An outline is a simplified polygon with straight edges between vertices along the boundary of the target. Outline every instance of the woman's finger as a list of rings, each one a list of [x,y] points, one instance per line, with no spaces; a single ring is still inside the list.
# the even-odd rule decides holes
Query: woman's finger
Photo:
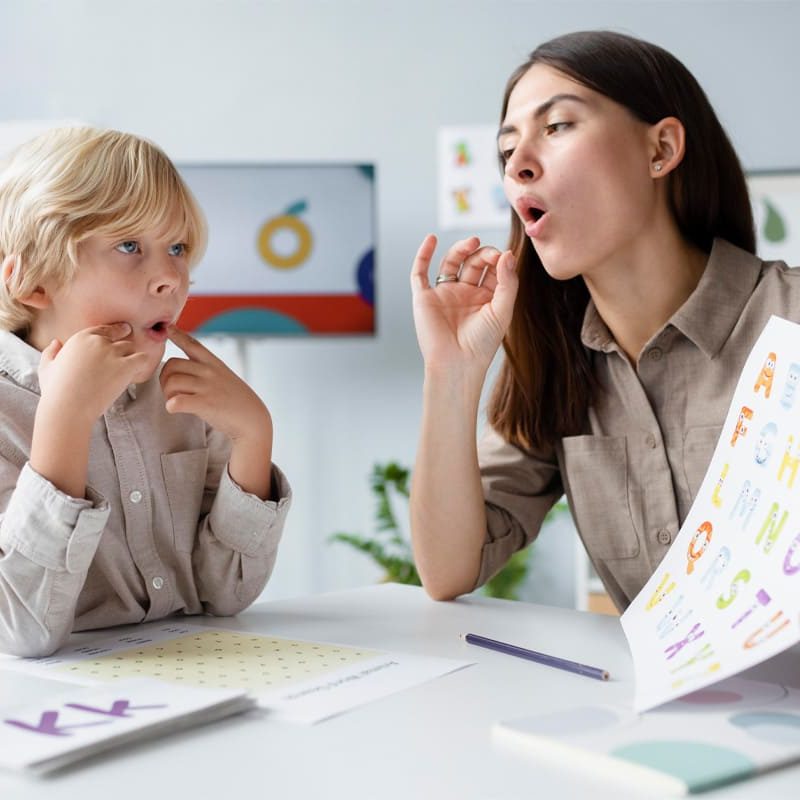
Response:
[[[437,278],[444,277],[457,279],[459,271],[463,262],[468,256],[476,251],[480,244],[480,240],[477,236],[473,236],[466,239],[456,242],[447,252],[445,256],[442,260]]]
[[[436,247],[437,239],[435,235],[429,234],[425,238],[418,249],[414,259],[410,278],[412,291],[430,288],[429,277],[428,278],[431,259]]]

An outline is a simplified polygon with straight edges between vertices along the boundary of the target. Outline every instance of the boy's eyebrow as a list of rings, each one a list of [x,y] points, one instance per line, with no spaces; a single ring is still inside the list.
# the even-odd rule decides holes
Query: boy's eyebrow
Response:
[[[568,93],[559,93],[551,97],[536,108],[533,113],[531,118],[536,119],[543,117],[555,104],[564,101],[572,101],[587,105],[587,101],[580,96]],[[517,128],[513,125],[502,125],[497,134],[497,139],[506,134],[516,132]]]

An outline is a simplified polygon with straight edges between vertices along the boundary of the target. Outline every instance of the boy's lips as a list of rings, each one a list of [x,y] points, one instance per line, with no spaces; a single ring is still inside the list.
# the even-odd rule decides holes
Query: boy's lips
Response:
[[[172,316],[158,318],[151,321],[144,326],[144,330],[147,336],[152,339],[159,342],[167,341],[169,327],[174,321]]]

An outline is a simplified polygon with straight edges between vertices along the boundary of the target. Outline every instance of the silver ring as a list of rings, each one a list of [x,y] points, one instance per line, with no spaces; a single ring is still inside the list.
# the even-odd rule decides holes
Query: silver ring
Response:
[[[442,283],[450,282],[454,282],[458,281],[458,276],[454,274],[454,275],[439,274],[436,278],[435,283],[437,286]]]

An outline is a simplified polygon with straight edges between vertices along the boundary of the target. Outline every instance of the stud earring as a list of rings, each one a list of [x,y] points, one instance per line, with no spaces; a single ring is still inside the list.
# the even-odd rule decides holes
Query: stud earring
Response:
[[[657,163],[654,165],[654,169],[656,172],[660,172],[662,169],[662,165],[661,163]]]

